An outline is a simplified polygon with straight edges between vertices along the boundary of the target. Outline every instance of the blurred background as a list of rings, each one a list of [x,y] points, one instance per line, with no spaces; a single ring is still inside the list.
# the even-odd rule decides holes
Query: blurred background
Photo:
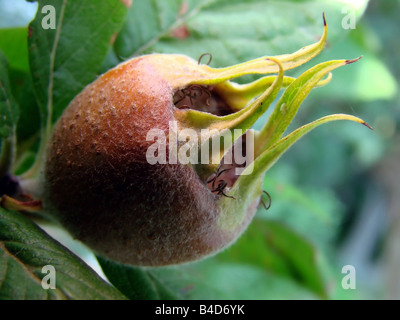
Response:
[[[359,62],[336,71],[330,84],[312,91],[291,126],[292,129],[330,113],[350,113],[362,118],[373,127],[374,132],[352,123],[336,122],[317,129],[298,142],[266,175],[264,187],[272,197],[272,208],[267,211],[261,208],[250,228],[235,245],[213,258],[196,266],[185,267],[174,271],[200,275],[200,279],[213,278],[219,287],[229,287],[230,293],[219,291],[210,298],[314,298],[319,286],[313,279],[322,278],[330,299],[400,299],[400,94],[399,87],[400,65],[400,43],[398,35],[400,31],[400,0],[371,0],[355,29],[333,31],[334,36],[322,54],[313,60],[312,64],[330,59],[363,57]],[[29,3],[22,0],[0,0],[0,48],[6,53],[16,78],[21,69],[16,56],[27,53],[8,50],[8,43],[17,39],[7,39],[3,30],[11,28],[25,28],[36,12],[36,3]],[[232,62],[208,48],[199,48],[200,52],[192,51],[191,36],[183,40],[167,40],[142,51],[186,52],[196,58],[203,52],[212,52],[215,58],[211,66],[225,66]],[[49,233],[83,257],[101,274],[95,258],[84,246],[75,242],[62,230],[46,225],[42,225]],[[353,265],[356,271],[356,290],[344,290],[341,286],[344,265]],[[106,61],[102,72],[125,58],[121,45],[124,36],[120,36]],[[246,273],[249,295],[228,283],[227,277],[240,278]],[[260,280],[269,283],[269,294],[254,288]],[[289,46],[281,50],[273,49],[273,53],[286,53]],[[322,28],[319,24],[314,34],[318,36]],[[33,129],[21,134],[32,135]],[[256,125],[261,126],[264,117]],[[303,44],[309,44],[305,38]]]

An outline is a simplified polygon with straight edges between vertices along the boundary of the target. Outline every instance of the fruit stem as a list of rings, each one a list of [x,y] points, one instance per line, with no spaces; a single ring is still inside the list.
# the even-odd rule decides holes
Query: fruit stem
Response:
[[[27,201],[24,201],[18,200],[7,195],[3,195],[0,199],[0,205],[4,208],[8,210],[19,211],[23,211],[33,213],[37,213],[41,211],[43,207],[41,201],[39,200],[34,200],[29,197],[28,196]]]

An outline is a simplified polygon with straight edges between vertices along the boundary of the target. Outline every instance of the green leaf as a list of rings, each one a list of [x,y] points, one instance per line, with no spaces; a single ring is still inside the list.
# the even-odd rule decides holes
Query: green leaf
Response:
[[[247,263],[261,268],[275,274],[286,277],[295,281],[301,286],[308,289],[322,298],[327,298],[326,286],[321,276],[316,257],[318,253],[314,247],[303,237],[284,225],[276,221],[255,219],[246,232],[234,245],[223,252],[217,258],[222,261]]]
[[[174,294],[170,289],[157,279],[157,275],[151,270],[146,270],[136,267],[129,267],[106,259],[98,256],[97,258],[104,272],[107,276],[111,283],[130,299],[135,300],[139,300],[178,299],[179,297]]]
[[[38,141],[40,129],[40,118],[39,107],[36,101],[32,80],[29,74],[17,72],[12,72],[10,76],[11,79],[14,96],[19,106],[19,116],[17,130],[18,144],[24,143],[25,141],[30,140],[35,136]]]
[[[18,119],[18,107],[12,94],[8,74],[8,63],[6,58],[0,50],[0,138],[8,138],[13,132],[15,124]]]
[[[279,161],[279,165],[275,166],[269,170],[264,179],[262,189],[268,191],[272,199],[272,205],[270,210],[266,211],[263,206],[259,206],[259,210],[257,218],[264,220],[272,220],[280,222],[302,236],[314,246],[319,252],[330,253],[339,235],[340,226],[343,220],[344,205],[338,198],[330,186],[330,182],[316,183],[303,183],[304,179],[296,180],[292,177],[299,173],[304,174],[298,167],[290,164],[290,160],[294,158],[293,153],[304,151],[300,146],[289,151],[288,155]],[[309,141],[316,136],[320,136],[320,134],[313,134],[299,144]],[[306,158],[311,157],[306,149],[304,156]],[[324,128],[328,131],[333,130],[328,125]],[[264,202],[268,203],[267,197],[263,196]],[[313,161],[318,164],[319,158]],[[319,133],[325,129],[319,128]],[[349,124],[342,123],[342,127]],[[362,127],[358,130],[364,131]]]
[[[32,79],[29,73],[11,69],[10,72],[10,82],[13,95],[19,107],[19,114],[18,121],[16,125],[16,147],[15,158],[12,170],[10,171],[16,174],[21,174],[31,167],[35,159],[40,139],[40,114],[39,109],[33,89]],[[28,154],[33,154],[33,158],[30,156],[30,162],[21,167],[20,165],[22,161],[27,158]]]
[[[0,178],[5,174],[9,172],[14,160],[15,144],[15,137],[16,123],[18,119],[18,106],[12,94],[8,74],[8,63],[6,58],[0,50]]]
[[[183,0],[175,0],[163,1],[155,0],[137,1],[135,0],[132,6],[128,12],[127,20],[115,42],[116,54],[123,58],[127,58],[133,54],[138,54],[144,51],[150,46],[159,40],[159,37],[179,20],[180,21],[179,12],[183,5],[187,6],[187,1]],[[196,2],[190,1],[190,7],[184,17],[191,16],[201,8],[208,1],[200,0]]]
[[[118,264],[98,257],[103,270],[112,283],[127,296],[132,299],[254,299],[316,299],[315,295],[295,283],[289,279],[271,274],[260,268],[246,264],[222,263],[213,258],[203,261],[179,266],[147,269]]]
[[[39,0],[37,15],[30,25],[30,35],[28,40],[29,60],[35,93],[41,112],[41,143],[36,161],[29,171],[24,174],[25,179],[37,176],[41,166],[49,137],[51,133],[53,123],[57,120],[72,99],[88,84],[95,79],[99,72],[115,37],[123,23],[127,10],[126,4],[122,1],[106,0],[100,2],[95,0],[70,1],[66,0]],[[42,23],[48,23],[55,18],[55,29],[50,28],[44,29]],[[55,11],[55,15],[51,16],[51,12],[42,9],[49,4]]]
[[[33,89],[32,81],[29,68],[28,53],[28,26],[15,28],[0,29],[0,50],[2,50],[9,61],[10,77],[10,81],[13,95],[19,106],[19,116],[17,130],[17,143],[24,142],[39,132],[40,126],[40,120],[39,111]]]
[[[344,6],[343,1],[335,0],[315,0],[309,1],[279,0],[251,0],[247,1],[237,0],[192,0],[186,1],[178,0],[168,1],[169,7],[163,1],[151,0],[135,0],[129,12],[127,21],[115,44],[116,51],[120,58],[125,59],[133,55],[138,55],[151,52],[168,53],[181,53],[186,54],[196,59],[205,52],[210,52],[213,56],[212,65],[218,67],[235,64],[254,58],[267,55],[275,55],[284,52],[291,52],[307,44],[315,42],[315,38],[320,35],[322,11],[326,13],[328,23],[332,26],[330,34],[330,41],[343,34],[341,23],[344,16],[342,10]],[[369,0],[362,0],[346,5],[354,9],[358,18],[362,15]]]
[[[28,53],[28,44],[27,46],[28,29],[25,27],[20,27],[17,28],[0,29],[0,50],[2,50],[9,61],[11,69],[15,69],[20,71],[29,72]]]
[[[31,35],[28,40],[30,65],[37,98],[43,114],[43,120],[48,119],[50,123],[56,121],[70,101],[89,83],[96,78],[109,49],[114,35],[121,27],[128,8],[121,1],[105,0],[100,2],[96,0],[71,1],[65,0],[39,0],[37,15],[30,25],[30,31]],[[46,5],[54,6],[56,14],[56,29],[44,29],[41,22],[50,13],[42,13],[42,8]]]
[[[32,222],[17,212],[9,212],[0,207],[0,299],[88,299],[126,299],[123,295],[105,282],[83,262],[67,249],[51,238],[42,230]],[[56,272],[56,289],[43,289],[41,283],[46,273],[42,273],[42,268],[47,265],[52,265]]]
[[[289,203],[293,206],[303,209],[314,221],[318,220],[326,226],[332,223],[332,217],[326,209],[328,202],[332,201],[327,194],[324,194],[322,190],[316,188],[318,192],[317,195],[325,200],[321,203],[314,195],[316,191],[311,188],[311,190],[305,187],[287,183],[275,179],[271,179],[270,172],[265,178],[263,182],[263,190],[270,190],[274,188],[280,190],[275,192],[279,200]]]

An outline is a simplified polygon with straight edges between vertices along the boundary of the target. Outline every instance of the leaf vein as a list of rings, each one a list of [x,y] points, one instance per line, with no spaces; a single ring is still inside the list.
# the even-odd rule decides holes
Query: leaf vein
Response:
[[[167,35],[175,29],[179,27],[191,18],[197,14],[205,7],[214,1],[215,0],[209,0],[203,2],[196,7],[195,7],[183,17],[178,17],[176,21],[163,31],[162,30],[155,36],[140,47],[132,54],[132,56],[136,56],[138,55],[156,43],[163,37]]]
[[[49,80],[48,89],[47,113],[46,134],[46,139],[50,136],[52,127],[53,102],[53,91],[54,81],[53,83],[54,75],[55,59],[59,41],[60,39],[63,20],[65,14],[65,10],[68,0],[63,0],[60,14],[59,23],[57,27],[56,35],[54,41],[50,56]]]

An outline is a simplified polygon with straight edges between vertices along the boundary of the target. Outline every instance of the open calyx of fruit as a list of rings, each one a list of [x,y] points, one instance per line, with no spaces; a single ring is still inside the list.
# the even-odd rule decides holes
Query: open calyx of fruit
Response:
[[[137,57],[120,64],[89,85],[72,101],[55,126],[50,140],[41,178],[41,197],[45,213],[58,221],[70,231],[72,235],[85,243],[99,254],[122,263],[145,266],[160,266],[194,261],[216,253],[234,242],[250,223],[260,202],[264,174],[292,144],[315,127],[334,120],[350,120],[365,124],[363,120],[350,115],[338,114],[326,116],[283,136],[300,105],[313,88],[329,82],[331,70],[358,60],[337,60],[321,63],[309,69],[296,79],[284,75],[284,71],[300,66],[314,57],[323,49],[327,35],[327,26],[324,18],[324,31],[320,41],[291,54],[260,58],[230,67],[215,69],[183,55],[167,54],[154,54]],[[195,151],[195,162],[172,161],[171,123],[177,131],[189,130],[197,135],[192,144],[175,141],[177,154]],[[239,145],[253,154],[254,160],[243,163],[227,162],[226,155],[229,150],[235,152]],[[268,120],[260,131],[249,130],[260,116],[264,114],[284,87],[285,90],[277,102]],[[242,129],[242,134],[232,134],[230,144],[221,144],[219,148],[203,147],[206,143],[217,140],[236,129]],[[248,74],[275,75],[263,77],[249,84],[239,85],[230,80]],[[167,138],[149,139],[149,132],[156,129]],[[148,154],[152,149],[154,158],[165,159],[163,163],[149,161]],[[209,162],[201,161],[206,152]]]

